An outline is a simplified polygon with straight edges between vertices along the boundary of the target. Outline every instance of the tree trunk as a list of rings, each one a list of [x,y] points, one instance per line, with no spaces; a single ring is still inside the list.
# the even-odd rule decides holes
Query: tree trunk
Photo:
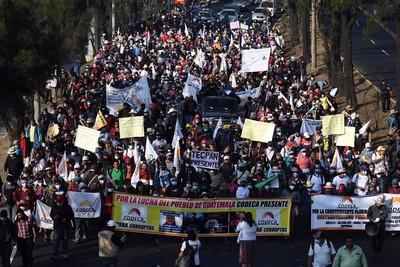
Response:
[[[343,88],[343,73],[341,60],[340,55],[341,33],[341,20],[339,12],[331,11],[332,15],[331,28],[329,29],[328,44],[330,48],[331,56],[331,64],[332,86],[339,88],[339,94],[344,95]]]
[[[289,10],[289,15],[290,33],[291,47],[294,47],[298,42],[298,18],[296,8],[296,0],[289,0],[288,3]]]
[[[310,46],[310,25],[309,21],[310,19],[309,14],[309,10],[308,6],[304,6],[302,10],[301,11],[301,16],[302,24],[301,22],[302,32],[302,39],[303,53],[303,57],[306,63],[310,63],[310,53],[311,55]]]
[[[395,95],[396,99],[397,110],[399,110],[400,100],[400,93],[398,88],[400,87],[400,10],[397,10],[395,18],[396,36],[396,78],[397,84],[395,89],[394,90]]]
[[[331,66],[332,66],[331,53],[328,40],[330,28],[330,22],[329,22],[331,14],[325,5],[319,5],[318,12],[318,23],[320,32],[323,42],[323,44],[325,52],[324,58],[324,62],[327,68],[328,76],[328,81],[331,86],[333,83],[333,78]]]
[[[353,66],[352,59],[352,41],[351,34],[352,30],[355,20],[355,10],[352,8],[348,8],[341,11],[342,33],[343,42],[342,40],[343,56],[343,90],[344,90],[347,102],[351,104],[355,108],[357,104],[356,98],[356,94],[354,88]]]

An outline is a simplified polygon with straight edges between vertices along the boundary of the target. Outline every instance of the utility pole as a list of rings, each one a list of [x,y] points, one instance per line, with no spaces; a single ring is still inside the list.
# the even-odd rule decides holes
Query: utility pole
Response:
[[[317,67],[317,63],[316,38],[316,0],[311,0],[311,12],[312,16],[311,21],[311,67],[313,71],[316,71]]]
[[[111,15],[111,25],[112,37],[115,33],[115,0],[112,0]]]

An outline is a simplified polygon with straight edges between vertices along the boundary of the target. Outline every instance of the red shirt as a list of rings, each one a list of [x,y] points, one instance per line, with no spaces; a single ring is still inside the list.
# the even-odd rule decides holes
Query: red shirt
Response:
[[[20,238],[26,239],[29,238],[35,238],[35,233],[31,220],[28,218],[24,219],[17,219],[15,222],[16,227],[17,231],[17,237]]]

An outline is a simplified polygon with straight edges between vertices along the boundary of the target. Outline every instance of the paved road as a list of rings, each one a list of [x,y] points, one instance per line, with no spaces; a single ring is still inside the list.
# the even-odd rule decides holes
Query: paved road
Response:
[[[384,79],[389,82],[395,87],[396,86],[395,71],[396,66],[395,57],[396,52],[394,39],[379,26],[372,35],[367,37],[363,32],[367,20],[366,16],[358,12],[357,19],[353,29],[352,37],[353,43],[353,62],[356,68],[367,77],[366,78],[378,85]],[[394,28],[391,23],[389,27]]]
[[[128,238],[128,244],[119,255],[119,267],[156,267],[158,263],[160,267],[172,267],[178,251],[181,239],[164,237],[160,239],[160,244],[156,243],[153,236],[139,235],[131,234]],[[255,266],[282,267],[302,267],[306,266],[306,254],[311,239],[302,233],[289,240],[278,237],[269,237],[259,238],[256,244],[256,262]],[[37,247],[34,251],[34,266],[47,267],[56,266],[60,267],[78,265],[88,267],[98,267],[101,262],[97,256],[97,242],[95,239],[95,233],[92,233],[91,239],[85,243],[77,245],[71,243],[69,258],[62,260],[57,264],[49,258],[51,254],[51,244],[43,244],[40,236]],[[205,239],[201,240],[203,245],[200,251],[202,266],[213,267],[217,267],[221,266],[228,267],[238,266],[238,246],[234,237],[228,240],[221,238]],[[387,236],[383,257],[379,258],[370,258],[370,253],[368,239],[363,233],[359,232],[354,234],[354,239],[356,244],[360,244],[364,249],[367,255],[370,267],[393,266],[397,266],[400,259],[398,251],[399,237],[394,238]],[[342,244],[343,234],[331,233],[330,238],[337,249]],[[13,267],[21,266],[21,258],[17,254]]]

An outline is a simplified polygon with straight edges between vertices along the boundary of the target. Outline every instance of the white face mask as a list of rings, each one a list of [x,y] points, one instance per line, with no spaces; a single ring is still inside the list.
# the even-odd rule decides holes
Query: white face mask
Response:
[[[56,190],[57,189],[60,189],[60,185],[55,185]]]
[[[289,186],[290,190],[292,190],[296,187],[293,185],[291,185]]]
[[[104,180],[99,180],[100,185],[101,184],[104,184]]]

